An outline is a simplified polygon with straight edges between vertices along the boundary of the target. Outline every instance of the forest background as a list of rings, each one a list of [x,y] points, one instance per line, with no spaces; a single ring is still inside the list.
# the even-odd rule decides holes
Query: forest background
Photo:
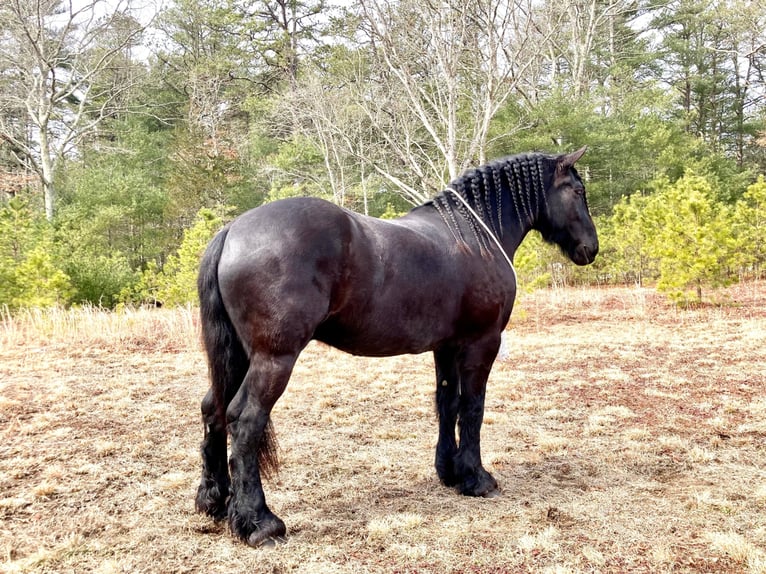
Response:
[[[531,150],[562,152],[589,146],[580,165],[603,246],[595,265],[577,269],[531,235],[514,258],[523,287],[579,283],[654,285],[682,304],[715,297],[714,287],[763,276],[766,253],[766,3],[762,0],[496,0],[362,0],[352,3],[326,0],[171,0],[162,6],[128,0],[5,0],[0,7],[0,307],[193,303],[197,264],[202,248],[223,223],[261,203],[289,196],[315,195],[372,216],[393,217],[434,195],[463,170],[496,157]]]

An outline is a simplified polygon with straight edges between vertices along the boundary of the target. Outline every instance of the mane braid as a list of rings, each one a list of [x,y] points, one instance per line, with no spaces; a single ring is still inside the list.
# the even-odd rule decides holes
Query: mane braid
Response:
[[[493,179],[495,186],[495,195],[497,207],[497,237],[502,239],[502,186],[499,171],[494,165],[491,168]]]
[[[539,203],[539,197],[542,196],[543,200],[544,209],[546,214],[548,213],[547,197],[545,193],[544,175],[545,171],[544,169],[542,157],[538,156],[536,161],[537,169],[537,183],[539,187],[537,191],[537,200]],[[538,215],[539,213],[539,205],[538,207]]]
[[[468,202],[473,204],[473,206],[482,220],[486,221],[486,217],[484,211],[484,206],[476,177],[470,177],[470,185],[472,196],[472,201]]]
[[[526,218],[519,221],[531,220],[531,215],[528,206],[525,204],[523,192],[526,187],[526,179],[522,172],[521,165],[526,158],[525,156],[521,161],[514,162],[512,165],[516,183],[516,196],[524,211]]]
[[[477,174],[475,174],[470,179],[470,185],[473,198],[473,201],[468,203],[473,203],[473,207],[478,214],[480,219],[486,223],[489,217],[489,211],[485,212],[484,204],[482,200],[482,194],[479,188],[480,183]],[[478,228],[471,217],[472,225],[476,230],[477,236],[480,246],[480,250],[483,249],[488,253],[491,249],[484,232]]]
[[[490,226],[495,234],[496,237],[499,237],[498,228],[495,219],[492,215],[493,211],[491,197],[493,190],[496,195],[499,191],[498,187],[493,189],[487,175],[487,169],[491,169],[491,167],[486,169],[481,170],[484,193],[483,199],[487,214],[488,221],[487,222]]]
[[[511,162],[506,162],[503,166],[503,172],[506,178],[509,188],[509,194],[516,211],[519,223],[523,222],[524,220],[520,210],[517,198],[515,178],[511,164]]]
[[[442,218],[458,244],[466,245],[466,243],[455,217],[453,209],[448,199],[444,196],[440,196],[433,199],[433,204],[439,214]]]
[[[485,255],[487,249],[486,244],[486,240],[483,239],[484,234],[479,232],[480,231],[474,219],[464,205],[462,203],[458,206],[458,210],[462,216],[469,224],[470,228],[479,247],[480,254]],[[464,199],[469,200],[463,195]]]
[[[535,213],[532,209],[531,202],[531,191],[533,191],[534,185],[531,177],[530,168],[530,158],[528,158],[521,164],[521,168],[524,180],[524,187],[529,217],[529,221],[531,224],[535,217]]]
[[[539,184],[540,180],[539,158],[535,158],[535,161],[529,162],[529,179],[533,189],[535,198],[535,215],[539,217],[540,215],[540,193],[541,189]]]

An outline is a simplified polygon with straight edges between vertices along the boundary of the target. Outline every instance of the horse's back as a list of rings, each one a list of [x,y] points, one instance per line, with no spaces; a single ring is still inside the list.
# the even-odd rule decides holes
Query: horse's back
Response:
[[[282,252],[292,252],[299,257],[322,256],[322,251],[338,246],[349,226],[348,212],[327,201],[317,198],[301,197],[280,200],[266,204],[246,212],[233,221],[230,227],[223,256],[234,262],[244,259],[248,261],[264,258],[273,257]]]

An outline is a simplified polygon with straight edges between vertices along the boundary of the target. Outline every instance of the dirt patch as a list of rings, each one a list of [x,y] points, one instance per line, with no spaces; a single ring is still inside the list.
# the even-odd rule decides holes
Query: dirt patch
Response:
[[[425,355],[363,360],[314,343],[305,351],[273,416],[281,448],[282,471],[265,486],[270,507],[288,523],[289,541],[273,550],[252,550],[232,539],[224,527],[194,513],[193,498],[199,475],[199,401],[206,391],[206,369],[189,312],[160,310],[122,320],[90,313],[64,320],[6,321],[0,334],[0,570],[11,572],[671,572],[765,572],[766,560],[766,285],[755,283],[728,290],[723,304],[686,311],[675,309],[651,291],[634,289],[577,289],[539,292],[523,297],[508,334],[509,358],[496,364],[490,379],[482,444],[485,464],[498,480],[504,495],[491,501],[465,498],[439,484],[432,467],[436,433],[431,356]]]

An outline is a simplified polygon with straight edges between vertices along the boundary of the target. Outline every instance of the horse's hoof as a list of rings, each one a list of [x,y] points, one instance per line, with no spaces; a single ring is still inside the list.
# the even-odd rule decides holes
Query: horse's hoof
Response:
[[[479,469],[479,471],[467,477],[459,487],[459,492],[464,495],[469,496],[491,498],[495,496],[495,491],[499,496],[499,490],[497,481],[489,473],[483,469]]]
[[[251,534],[248,538],[247,543],[250,547],[257,548],[275,548],[280,544],[286,543],[287,539],[283,536],[276,537],[270,536],[264,537],[263,532],[257,531]]]
[[[280,542],[285,542],[286,531],[286,527],[283,521],[274,515],[272,515],[260,523],[258,528],[249,534],[246,540],[248,545],[255,548],[266,547],[275,547]]]

